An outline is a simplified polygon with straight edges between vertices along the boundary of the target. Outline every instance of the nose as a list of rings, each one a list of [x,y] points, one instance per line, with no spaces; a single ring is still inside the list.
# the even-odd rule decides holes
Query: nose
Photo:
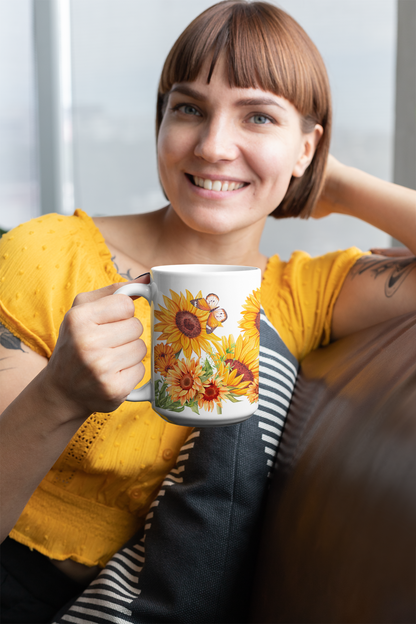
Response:
[[[239,149],[237,144],[235,132],[228,122],[224,119],[218,118],[214,118],[207,121],[201,128],[200,134],[194,151],[196,156],[201,158],[208,162],[213,163],[224,160],[231,161],[237,158]]]

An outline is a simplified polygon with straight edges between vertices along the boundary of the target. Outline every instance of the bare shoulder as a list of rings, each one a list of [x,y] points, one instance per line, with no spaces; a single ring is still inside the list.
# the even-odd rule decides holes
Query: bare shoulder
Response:
[[[336,339],[354,332],[406,313],[416,311],[416,256],[387,257],[378,255],[362,256],[352,267],[344,283],[334,308],[332,327],[332,338]]]
[[[42,369],[46,367],[48,359],[38,354],[25,345],[4,326],[0,323],[0,376],[2,391],[0,394],[0,413],[12,402]]]
[[[156,212],[136,215],[125,215],[102,217],[97,217],[93,219],[104,238],[107,246],[111,254],[113,263],[119,275],[127,279],[133,279],[148,270],[149,266],[147,258],[154,244],[153,239],[155,230],[154,225]]]
[[[94,217],[93,220],[95,224],[100,231],[105,240],[107,245],[120,246],[125,244],[126,240],[140,231],[141,219],[142,215],[119,215],[115,216]]]

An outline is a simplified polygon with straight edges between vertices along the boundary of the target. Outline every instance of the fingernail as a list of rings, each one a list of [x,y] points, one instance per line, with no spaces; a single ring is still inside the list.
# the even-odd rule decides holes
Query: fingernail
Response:
[[[144,273],[140,275],[135,278],[132,279],[137,279],[144,276],[150,275],[150,272],[145,272],[147,273]]]

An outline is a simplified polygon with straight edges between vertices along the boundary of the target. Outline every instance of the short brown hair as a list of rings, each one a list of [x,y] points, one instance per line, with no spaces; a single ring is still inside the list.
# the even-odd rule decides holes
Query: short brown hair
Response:
[[[156,129],[158,134],[168,95],[174,83],[196,81],[206,58],[212,58],[207,78],[209,83],[217,61],[221,53],[226,55],[230,86],[241,88],[259,88],[285,98],[294,105],[302,117],[304,132],[311,131],[317,123],[325,129],[312,161],[302,177],[291,179],[288,190],[282,202],[271,214],[277,218],[300,216],[305,218],[309,216],[322,188],[326,162],[329,150],[332,112],[329,83],[324,63],[316,47],[300,25],[284,11],[267,2],[249,2],[245,0],[226,0],[212,6],[195,18],[178,38],[168,55],[163,68],[158,90]]]

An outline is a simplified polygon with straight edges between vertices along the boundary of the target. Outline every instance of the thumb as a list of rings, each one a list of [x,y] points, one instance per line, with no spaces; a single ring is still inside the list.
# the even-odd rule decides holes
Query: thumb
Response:
[[[147,272],[140,275],[129,282],[126,283],[143,283],[147,284],[150,283],[150,272]]]
[[[87,303],[91,303],[96,301],[102,298],[112,295],[120,288],[124,285],[131,283],[150,283],[150,273],[148,272],[143,274],[132,280],[125,282],[120,282],[109,285],[99,289],[88,292],[78,294],[75,298],[74,302],[72,307],[83,304]],[[132,297],[133,300],[137,297]]]

